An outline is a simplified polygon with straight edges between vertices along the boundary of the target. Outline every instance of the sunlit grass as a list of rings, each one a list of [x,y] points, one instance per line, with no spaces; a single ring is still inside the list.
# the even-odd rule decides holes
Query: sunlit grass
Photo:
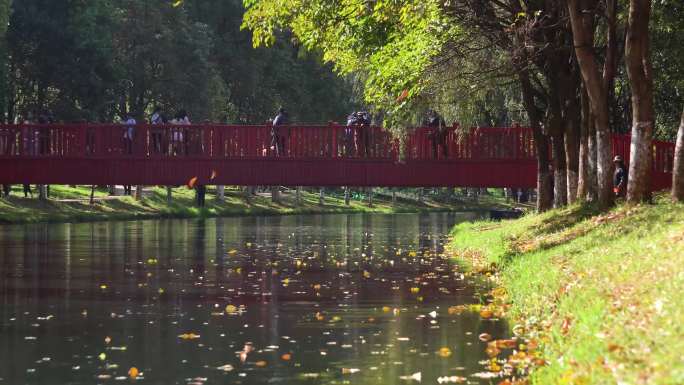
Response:
[[[91,205],[89,199],[91,190],[89,186],[51,186],[49,201],[39,201],[34,187],[33,198],[23,198],[21,186],[13,187],[12,197],[8,199],[0,199],[0,223],[12,223],[117,220],[147,218],[171,217],[178,218],[248,215],[299,214],[365,212],[384,213],[507,208],[511,206],[498,196],[489,196],[481,197],[476,201],[461,199],[446,201],[427,198],[424,202],[403,198],[393,204],[389,195],[383,194],[376,194],[371,208],[363,197],[351,201],[350,205],[345,205],[343,196],[340,190],[328,191],[325,196],[324,205],[319,205],[319,193],[303,191],[301,204],[297,204],[293,190],[283,194],[280,203],[273,203],[267,193],[253,196],[248,203],[243,192],[236,188],[227,188],[224,202],[217,201],[213,187],[208,188],[205,208],[197,208],[195,202],[195,192],[184,187],[174,188],[171,203],[167,202],[165,187],[156,187],[151,189],[151,193],[139,201],[131,197],[117,197],[113,199],[109,197],[106,189],[97,189],[95,193],[95,203]]]
[[[541,329],[549,337],[544,349],[550,364],[538,370],[532,378],[536,384],[602,384],[629,383],[684,384],[684,300],[681,295],[684,285],[684,206],[670,203],[666,197],[660,197],[656,204],[633,207],[620,206],[608,213],[598,215],[594,208],[577,206],[498,224],[487,222],[459,225],[454,232],[455,240],[452,246],[481,265],[496,264],[500,273],[500,281],[512,302],[511,317],[517,320],[537,319]]]

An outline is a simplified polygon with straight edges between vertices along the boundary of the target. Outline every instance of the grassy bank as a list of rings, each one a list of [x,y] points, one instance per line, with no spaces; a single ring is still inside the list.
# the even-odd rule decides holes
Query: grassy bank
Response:
[[[527,332],[537,336],[546,365],[535,369],[531,381],[540,384],[683,384],[684,379],[684,299],[681,294],[684,289],[684,206],[671,203],[663,196],[655,204],[635,207],[620,206],[608,213],[598,214],[591,208],[575,207],[500,223],[485,222],[459,225],[454,231],[453,249],[459,257],[468,259],[475,266],[489,271],[494,264],[495,279],[505,291],[504,298],[510,305],[507,314],[514,323],[527,326]]]
[[[436,199],[426,198],[422,203],[415,199],[401,198],[394,205],[388,195],[375,194],[372,208],[358,197],[347,206],[340,194],[326,195],[324,205],[319,205],[319,197],[318,193],[302,192],[302,203],[297,205],[294,192],[283,193],[280,203],[273,203],[267,193],[254,196],[247,203],[244,193],[236,189],[227,189],[224,202],[216,201],[214,191],[210,189],[207,193],[205,207],[201,209],[195,207],[195,192],[183,187],[173,189],[173,198],[171,204],[166,201],[166,188],[154,188],[147,190],[144,198],[138,201],[131,197],[109,197],[106,190],[96,190],[94,205],[89,203],[90,187],[51,186],[50,199],[46,201],[40,201],[34,198],[23,198],[20,186],[15,186],[10,199],[0,199],[0,223],[68,222],[172,217],[179,218],[229,216],[242,215],[265,215],[288,214],[372,212],[382,213],[460,210],[470,210],[511,207],[503,198],[495,196],[482,196],[476,200],[468,199]]]

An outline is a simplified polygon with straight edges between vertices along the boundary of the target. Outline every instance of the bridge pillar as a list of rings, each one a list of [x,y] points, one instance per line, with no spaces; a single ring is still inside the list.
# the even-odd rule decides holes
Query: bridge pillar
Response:
[[[224,202],[225,200],[225,186],[223,185],[217,185],[216,188],[216,199],[220,202]]]
[[[302,186],[297,186],[296,191],[296,203],[299,207],[302,203],[301,195],[302,191]]]
[[[324,206],[325,204],[325,200],[324,202],[325,196],[324,188],[322,187],[321,186],[319,193],[319,205]]]
[[[171,204],[172,202],[172,188],[171,186],[167,186],[166,189],[166,196],[167,204]]]
[[[345,186],[344,191],[344,197],[345,205],[348,206],[350,205],[350,190],[349,186]]]

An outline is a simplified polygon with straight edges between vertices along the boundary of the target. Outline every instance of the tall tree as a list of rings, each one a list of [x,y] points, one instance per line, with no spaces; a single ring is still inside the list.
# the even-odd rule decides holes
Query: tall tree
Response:
[[[11,6],[11,0],[0,0],[0,122],[4,122],[7,109],[7,97],[8,85],[7,81],[8,71],[8,52],[6,34],[9,21]]]
[[[672,196],[675,201],[684,202],[684,111],[682,111],[681,119],[678,132],[675,150],[673,173]]]
[[[627,188],[627,200],[632,203],[645,201],[650,198],[650,179],[652,168],[652,142],[655,119],[655,115],[653,103],[653,79],[650,55],[650,42],[649,27],[651,8],[651,0],[630,0],[627,30],[625,56],[632,94],[632,128],[628,187]]]
[[[594,39],[595,25],[594,20],[597,3],[591,0],[567,0],[572,29],[575,49],[577,58],[595,122],[596,135],[598,200],[599,206],[606,207],[612,205],[614,199],[612,189],[612,154],[610,134],[610,126],[608,96],[608,91],[604,84],[604,80],[609,75],[604,72],[604,77],[599,71],[599,64],[594,51]],[[610,23],[616,23],[615,19],[606,21]],[[614,49],[609,45],[606,50]]]

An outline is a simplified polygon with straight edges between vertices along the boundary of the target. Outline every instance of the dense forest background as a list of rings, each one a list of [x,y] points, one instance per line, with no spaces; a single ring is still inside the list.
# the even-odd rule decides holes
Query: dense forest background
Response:
[[[10,122],[34,118],[38,114],[50,113],[57,121],[72,122],[84,121],[111,122],[130,112],[139,119],[147,118],[156,104],[170,117],[182,108],[188,112],[193,122],[206,121],[238,123],[262,123],[274,115],[278,107],[286,106],[295,121],[306,122],[342,121],[358,99],[351,79],[335,76],[330,65],[324,65],[318,56],[293,43],[291,38],[283,34],[275,46],[253,49],[251,32],[240,29],[244,12],[241,0],[189,0],[177,7],[167,0],[0,0],[0,24],[7,30],[0,30],[2,52],[0,102],[2,120]]]

